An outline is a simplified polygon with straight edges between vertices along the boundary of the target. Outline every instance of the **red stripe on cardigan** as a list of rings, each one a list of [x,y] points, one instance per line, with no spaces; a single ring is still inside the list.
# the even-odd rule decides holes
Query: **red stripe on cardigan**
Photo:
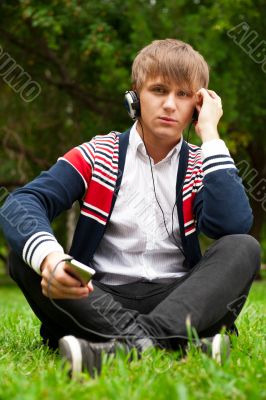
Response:
[[[73,148],[73,149],[66,153],[63,157],[65,159],[75,168],[77,169],[87,183],[88,185],[91,179],[92,171],[91,166],[88,161],[85,160],[80,152],[77,148]]]
[[[87,191],[83,200],[84,202],[88,203],[88,206],[93,206],[103,211],[108,214],[110,213],[113,195],[113,190],[111,190],[107,188],[99,183],[93,180],[92,180],[90,184],[89,190]]]
[[[188,223],[193,220],[194,220],[193,209],[193,202],[196,194],[197,193],[193,192],[190,197],[189,197],[185,200],[183,200],[183,211],[184,225]],[[185,234],[193,228],[195,228],[195,223],[194,223],[187,228],[185,226]]]

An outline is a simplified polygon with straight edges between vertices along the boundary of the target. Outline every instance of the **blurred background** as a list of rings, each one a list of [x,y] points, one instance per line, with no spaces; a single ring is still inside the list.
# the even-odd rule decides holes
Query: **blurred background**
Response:
[[[223,100],[224,114],[219,125],[219,132],[229,147],[238,167],[251,202],[255,218],[251,233],[260,241],[263,251],[263,263],[266,263],[266,111],[265,107],[266,49],[266,9],[264,0],[225,0],[221,1],[195,0],[52,0],[48,2],[27,0],[15,1],[0,1],[0,158],[0,199],[2,204],[7,193],[26,183],[51,165],[68,150],[98,134],[104,134],[112,130],[125,131],[131,124],[123,105],[124,91],[130,88],[130,77],[131,63],[139,50],[154,39],[175,38],[188,42],[205,57],[210,66],[210,88],[216,91]],[[57,239],[67,248],[71,239],[75,223],[75,209],[60,216],[53,224]],[[4,281],[8,249],[6,241],[0,231],[0,276]],[[197,137],[192,133],[190,139],[192,143],[199,144]],[[203,247],[208,243],[203,239]]]

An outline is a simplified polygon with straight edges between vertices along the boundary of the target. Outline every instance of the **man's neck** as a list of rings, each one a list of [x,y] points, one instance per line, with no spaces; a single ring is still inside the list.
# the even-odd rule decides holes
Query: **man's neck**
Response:
[[[167,155],[179,142],[181,138],[180,137],[173,141],[165,144],[165,140],[161,140],[153,137],[152,140],[149,136],[144,134],[144,142],[148,155],[153,159],[154,163],[155,164],[159,162],[164,159]],[[143,141],[143,134],[142,129],[137,126],[137,131]]]
[[[162,146],[160,146],[160,143],[158,146],[151,144],[150,146],[145,140],[145,143],[148,155],[153,159],[154,163],[155,164],[156,164],[165,158],[175,145],[170,146],[168,147],[162,148]]]

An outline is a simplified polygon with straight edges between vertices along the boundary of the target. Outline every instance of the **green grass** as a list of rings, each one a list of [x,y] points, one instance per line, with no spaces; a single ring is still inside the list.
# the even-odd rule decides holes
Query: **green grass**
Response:
[[[159,351],[147,355],[141,360],[135,360],[129,363],[125,360],[125,356],[121,355],[114,360],[109,360],[105,363],[102,375],[94,380],[84,373],[83,382],[74,382],[69,380],[57,354],[50,352],[46,347],[41,345],[39,334],[39,323],[27,304],[19,290],[14,287],[0,287],[0,400],[49,399],[57,400],[88,399],[113,399],[117,400],[126,399],[134,400],[139,399],[180,399],[184,400],[191,399],[250,399],[266,399],[266,391],[265,378],[266,374],[265,351],[265,340],[266,282],[255,282],[247,303],[239,319],[238,325],[240,332],[240,337],[234,341],[231,356],[225,365],[220,366],[203,354],[194,350],[189,353],[186,359],[180,360],[175,353],[166,353]]]

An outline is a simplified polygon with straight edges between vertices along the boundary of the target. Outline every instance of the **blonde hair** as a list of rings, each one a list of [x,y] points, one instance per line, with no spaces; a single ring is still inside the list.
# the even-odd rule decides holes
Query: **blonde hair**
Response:
[[[132,85],[135,91],[139,91],[148,78],[156,78],[158,75],[167,81],[173,81],[180,85],[185,86],[188,90],[197,91],[202,87],[207,88],[209,81],[209,66],[201,54],[192,48],[192,46],[179,40],[171,39],[167,39],[163,40],[156,40],[139,51],[132,65]]]

